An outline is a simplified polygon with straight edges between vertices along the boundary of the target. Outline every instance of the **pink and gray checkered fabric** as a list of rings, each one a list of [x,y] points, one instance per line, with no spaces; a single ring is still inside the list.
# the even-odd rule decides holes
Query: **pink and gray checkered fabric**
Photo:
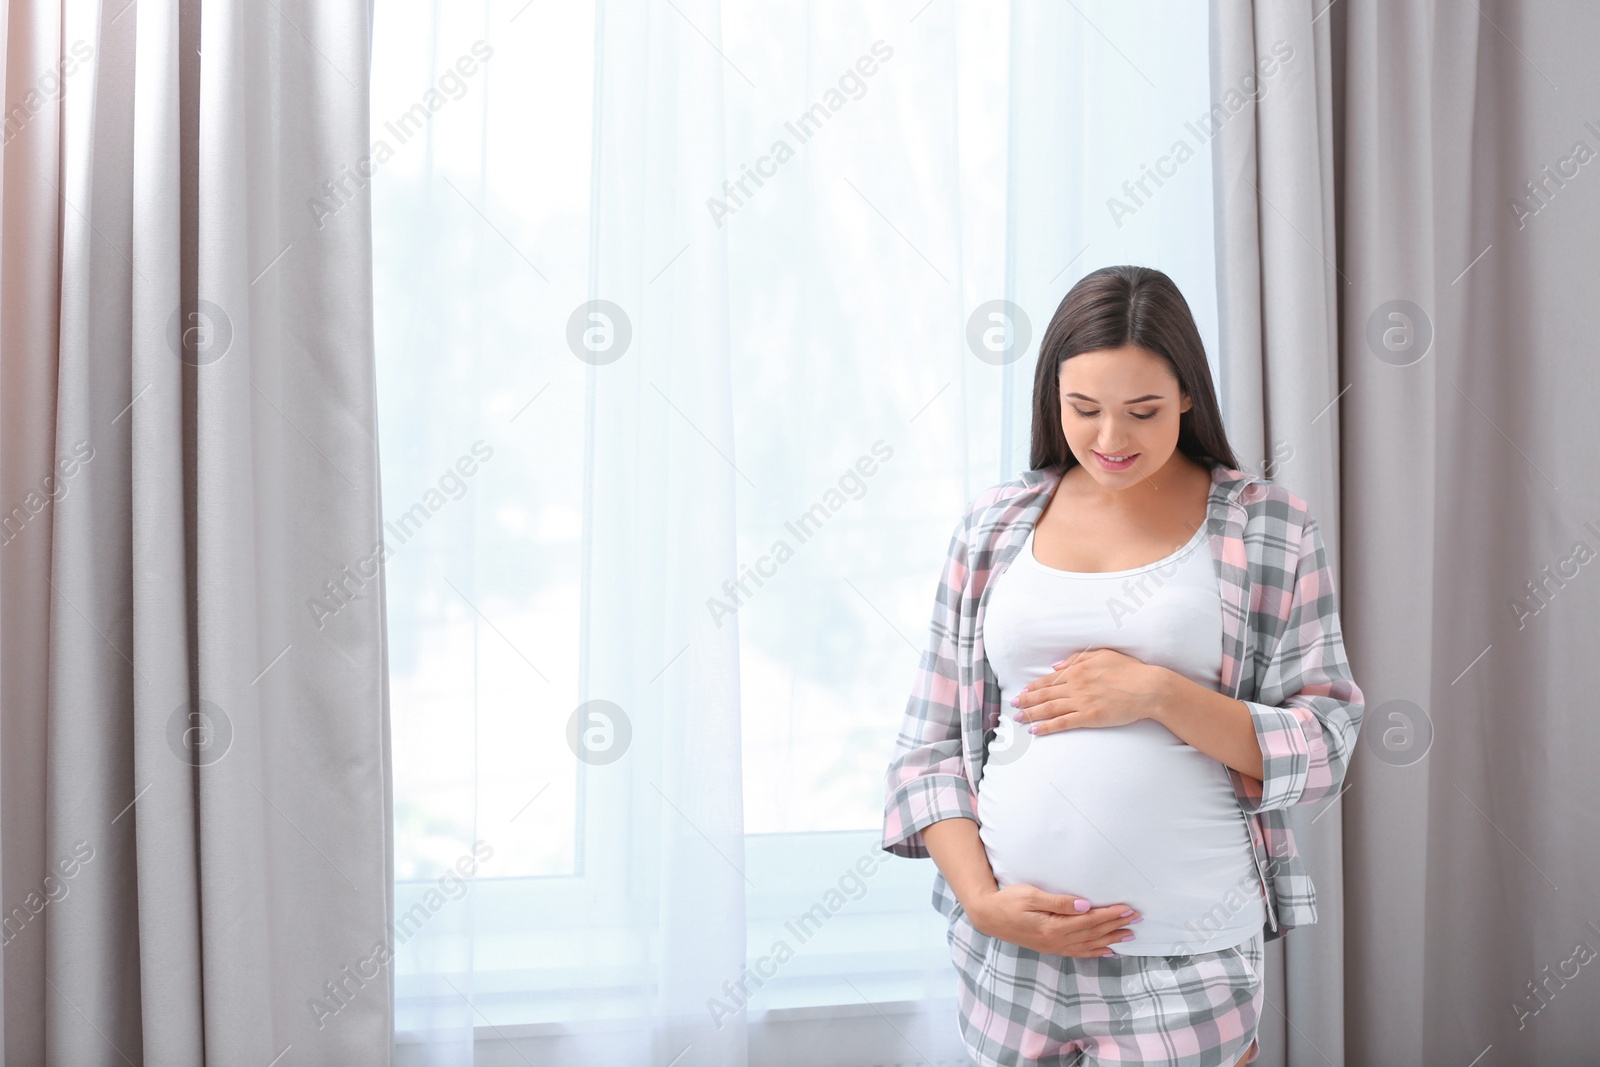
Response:
[[[948,935],[958,972],[957,996],[963,1041],[977,1063],[1055,1067],[1098,1067],[1112,1064],[1175,1067],[1233,1067],[1253,1044],[1263,1004],[1261,934],[1234,948],[1183,956],[1118,956],[1084,959],[1045,955],[976,932],[957,904]]]

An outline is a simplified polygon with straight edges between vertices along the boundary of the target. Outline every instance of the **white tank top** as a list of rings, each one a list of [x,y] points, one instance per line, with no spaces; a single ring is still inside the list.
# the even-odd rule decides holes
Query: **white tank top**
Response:
[[[1113,728],[1076,728],[1037,737],[1013,721],[1010,700],[1028,683],[1052,671],[1051,664],[1081,650],[1105,647],[1172,670],[1208,688],[1218,689],[1221,669],[1221,600],[1204,522],[1187,544],[1169,556],[1148,566],[1113,572],[1070,572],[1047,567],[1035,559],[1033,533],[990,591],[983,629],[985,653],[1001,687],[1002,725],[991,745],[978,793],[980,835],[999,886],[1023,883],[1083,897],[1096,906],[1122,902],[1137,909],[1145,920],[1131,928],[1136,939],[1111,945],[1118,954],[1184,955],[1236,947],[1260,931],[1265,919],[1247,825],[1224,766],[1151,719]]]

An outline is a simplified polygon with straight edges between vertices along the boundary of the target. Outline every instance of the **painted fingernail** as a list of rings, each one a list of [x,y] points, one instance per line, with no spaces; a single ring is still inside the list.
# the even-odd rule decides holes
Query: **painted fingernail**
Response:
[[[1029,726],[1029,734],[1037,734],[1039,730],[1039,724],[1034,724]]]
[[[1103,952],[1102,957],[1111,957],[1117,954],[1111,951],[1108,951],[1104,953]]]
[[[1128,925],[1131,925],[1143,921],[1143,916],[1139,916],[1129,920]]]
[[[1020,711],[1013,716],[1013,720],[1018,722],[1022,721],[1024,717],[1024,713]]]
[[[1120,913],[1120,917],[1125,917],[1133,915],[1134,913],[1133,909],[1129,908]]]
[[[1011,707],[1019,707],[1020,696],[1014,696],[1010,702]]]
[[[1077,911],[1081,912],[1089,910],[1091,906],[1087,900],[1080,898],[1075,901],[1074,907]]]
[[[1134,939],[1135,935],[1130,933],[1119,940],[1125,942]]]

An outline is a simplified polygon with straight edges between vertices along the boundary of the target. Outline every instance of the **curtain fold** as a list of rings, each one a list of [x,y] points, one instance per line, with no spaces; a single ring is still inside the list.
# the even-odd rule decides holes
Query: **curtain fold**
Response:
[[[1342,53],[1333,69],[1339,110],[1340,260],[1349,280],[1341,319],[1348,392],[1341,415],[1350,432],[1345,448],[1346,630],[1368,686],[1371,732],[1352,768],[1350,793],[1339,816],[1347,825],[1349,924],[1344,935],[1350,971],[1346,984],[1347,1062],[1400,1063],[1478,1057],[1488,1040],[1471,1048],[1426,1026],[1428,988],[1442,934],[1454,928],[1441,909],[1432,842],[1460,796],[1438,794],[1458,759],[1432,744],[1434,729],[1456,733],[1465,724],[1453,714],[1450,680],[1480,648],[1462,657],[1438,624],[1463,541],[1445,528],[1457,423],[1447,412],[1459,401],[1447,382],[1471,359],[1460,302],[1466,292],[1450,280],[1469,261],[1471,157],[1477,90],[1480,15],[1474,9],[1357,3],[1331,18]],[[1508,982],[1503,996],[1477,1006],[1484,1018],[1497,1017],[1517,994]],[[1463,606],[1464,613],[1486,619],[1500,608]],[[1492,570],[1484,569],[1479,588],[1496,585]],[[1498,967],[1486,954],[1470,965]],[[1524,1062],[1562,1062],[1559,1058],[1515,1058]]]
[[[1336,265],[1331,50],[1331,25],[1314,4],[1237,3],[1212,0],[1211,15],[1213,157],[1222,406],[1231,441],[1241,464],[1305,497],[1318,521],[1336,574],[1340,572],[1340,381],[1339,307],[1347,281]],[[1317,891],[1318,922],[1265,946],[1267,1009],[1260,1026],[1261,1066],[1270,1067],[1325,1056],[1340,1063],[1344,1046],[1344,943],[1342,833],[1335,802],[1289,812],[1291,829]]]
[[[208,1063],[388,1064],[392,1033],[387,951],[392,874],[382,580],[371,564],[379,535],[368,212],[364,203],[324,225],[308,207],[366,154],[369,17],[366,3],[249,5],[145,0],[137,5],[7,3],[6,91],[9,122],[4,153],[3,391],[5,544],[0,550],[0,659],[6,714],[0,741],[0,879],[5,921],[5,1062],[63,1064]]]
[[[606,4],[597,9],[597,32],[606,45],[595,103],[596,151],[590,228],[592,301],[579,312],[597,344],[585,345],[590,415],[585,483],[585,615],[580,656],[580,700],[609,699],[631,723],[630,758],[608,764],[580,747],[581,774],[626,792],[633,859],[626,874],[626,915],[648,948],[638,973],[649,1023],[629,1061],[669,1063],[677,1058],[740,1067],[746,1062],[746,1016],[722,986],[746,974],[744,805],[742,793],[738,618],[718,620],[705,610],[704,594],[737,572],[734,505],[740,479],[733,430],[727,231],[680,211],[725,181],[723,64],[701,55],[683,22],[721,40],[720,0],[696,0],[672,9]],[[709,1011],[710,995],[725,1001],[728,1013]]]
[[[49,603],[50,519],[57,481],[54,430],[60,287],[58,243],[61,223],[60,114],[56,104],[64,83],[60,4],[8,5],[4,28],[4,120],[0,160],[0,498],[7,513],[0,520],[0,884],[6,913],[21,903],[27,921],[3,926],[0,1026],[8,1059],[39,1061],[47,986],[39,978],[44,968],[44,937],[21,935],[38,918],[28,907],[26,894],[36,892],[55,858],[46,859],[46,832],[38,801],[45,795],[45,705],[48,689],[48,627],[40,622]],[[32,898],[41,913],[47,894]]]

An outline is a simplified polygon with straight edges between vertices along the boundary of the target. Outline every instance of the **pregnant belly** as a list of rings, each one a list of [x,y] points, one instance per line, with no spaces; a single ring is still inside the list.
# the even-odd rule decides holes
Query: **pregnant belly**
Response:
[[[1184,954],[1232,946],[1259,929],[1264,919],[1246,823],[1223,765],[1180,740],[1158,722],[1143,720],[1123,727],[1075,729],[1028,739],[1014,759],[987,765],[977,794],[980,835],[999,886],[1030,884],[1050,892],[1085,897],[1096,907],[1120,902],[1139,910],[1145,921],[1134,928],[1136,939],[1113,947],[1121,954]]]

